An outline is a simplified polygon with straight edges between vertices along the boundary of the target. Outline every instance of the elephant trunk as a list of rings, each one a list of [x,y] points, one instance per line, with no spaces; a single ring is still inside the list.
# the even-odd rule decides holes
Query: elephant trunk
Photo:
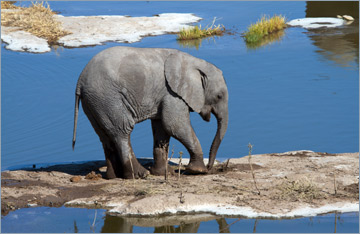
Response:
[[[226,110],[219,112],[221,111],[218,112],[214,110],[213,113],[215,116],[217,120],[217,131],[211,146],[209,156],[209,161],[207,167],[209,171],[212,168],[215,161],[216,155],[221,142],[226,132],[228,124],[228,111],[226,107]]]

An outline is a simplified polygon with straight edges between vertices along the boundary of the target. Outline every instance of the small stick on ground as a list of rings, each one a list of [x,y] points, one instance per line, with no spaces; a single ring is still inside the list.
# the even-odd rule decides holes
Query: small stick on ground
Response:
[[[337,194],[337,190],[336,181],[336,176],[334,172],[334,190],[335,196]]]
[[[255,176],[251,162],[251,155],[253,144],[252,146],[249,142],[248,146],[249,150],[249,163],[253,179],[256,190],[257,188],[258,194],[259,195],[260,195],[260,191],[257,186]]]
[[[178,175],[178,179],[180,182],[181,168],[182,160],[182,156],[183,152],[181,150],[179,153],[180,158],[179,162]],[[183,194],[181,182],[179,183],[180,191],[180,196],[179,194],[180,203],[184,203],[185,202]]]
[[[181,204],[185,203],[184,195],[183,194],[182,189],[179,196],[180,202]]]
[[[172,148],[172,153],[170,159],[167,161],[171,161],[171,160],[174,154],[174,145]]]
[[[178,175],[178,180],[180,180],[181,169],[182,157],[183,152],[181,151],[179,152],[180,158],[179,162]]]
[[[134,170],[131,158],[130,157],[130,162],[132,173],[133,181],[133,185],[135,188],[135,177]]]
[[[228,159],[225,164],[223,168],[223,171],[227,171],[228,166],[230,159]]]
[[[167,159],[165,171],[165,181],[167,181],[168,177],[168,165],[172,158],[174,154],[174,147],[173,145],[170,158]]]

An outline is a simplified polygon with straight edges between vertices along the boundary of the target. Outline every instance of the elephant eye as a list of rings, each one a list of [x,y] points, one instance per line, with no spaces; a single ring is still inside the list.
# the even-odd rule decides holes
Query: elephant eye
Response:
[[[218,99],[222,99],[222,94],[218,94],[217,97]]]

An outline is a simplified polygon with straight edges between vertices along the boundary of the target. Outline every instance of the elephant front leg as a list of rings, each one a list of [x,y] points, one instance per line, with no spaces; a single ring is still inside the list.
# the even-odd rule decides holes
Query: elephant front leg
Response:
[[[190,173],[191,174],[204,174],[208,172],[203,160],[203,154],[200,143],[193,129],[190,124],[190,132],[188,135],[189,138],[186,137],[185,139],[179,138],[178,140],[184,144],[190,154],[190,161],[186,168],[186,172]]]
[[[151,120],[154,143],[153,148],[154,163],[150,170],[151,174],[156,175],[164,175],[166,172],[167,163],[168,158],[169,144],[170,136],[167,134],[162,125],[161,120],[157,120],[153,119],[154,120]]]
[[[190,155],[190,161],[187,167],[186,166],[186,171],[191,174],[202,174],[207,173],[207,169],[203,161],[203,154],[201,146],[199,141],[191,125],[190,118],[189,108],[181,99],[173,97],[169,97],[165,102],[163,106],[162,119],[162,123],[164,128],[168,134],[181,142],[185,146],[188,151]]]

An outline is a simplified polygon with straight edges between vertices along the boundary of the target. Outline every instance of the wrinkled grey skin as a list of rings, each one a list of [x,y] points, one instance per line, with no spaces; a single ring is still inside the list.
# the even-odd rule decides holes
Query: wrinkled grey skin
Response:
[[[81,99],[83,109],[100,139],[103,145],[107,166],[107,178],[119,177],[124,178],[143,178],[150,172],[141,166],[135,156],[130,141],[130,136],[135,124],[147,119],[151,119],[154,142],[154,164],[151,168],[151,173],[157,175],[164,175],[167,161],[170,137],[174,137],[186,147],[190,155],[190,162],[186,169],[189,173],[196,174],[205,173],[213,166],[217,151],[226,131],[228,122],[228,91],[221,71],[210,63],[174,49],[133,48],[129,47],[114,47],[105,50],[94,56],[84,69],[79,78],[76,89],[73,147],[75,143],[76,129],[79,103]],[[218,127],[210,151],[209,162],[206,168],[203,161],[203,152],[199,141],[191,125],[189,115],[190,111],[196,111],[206,121],[210,120],[211,112],[217,117]]]

